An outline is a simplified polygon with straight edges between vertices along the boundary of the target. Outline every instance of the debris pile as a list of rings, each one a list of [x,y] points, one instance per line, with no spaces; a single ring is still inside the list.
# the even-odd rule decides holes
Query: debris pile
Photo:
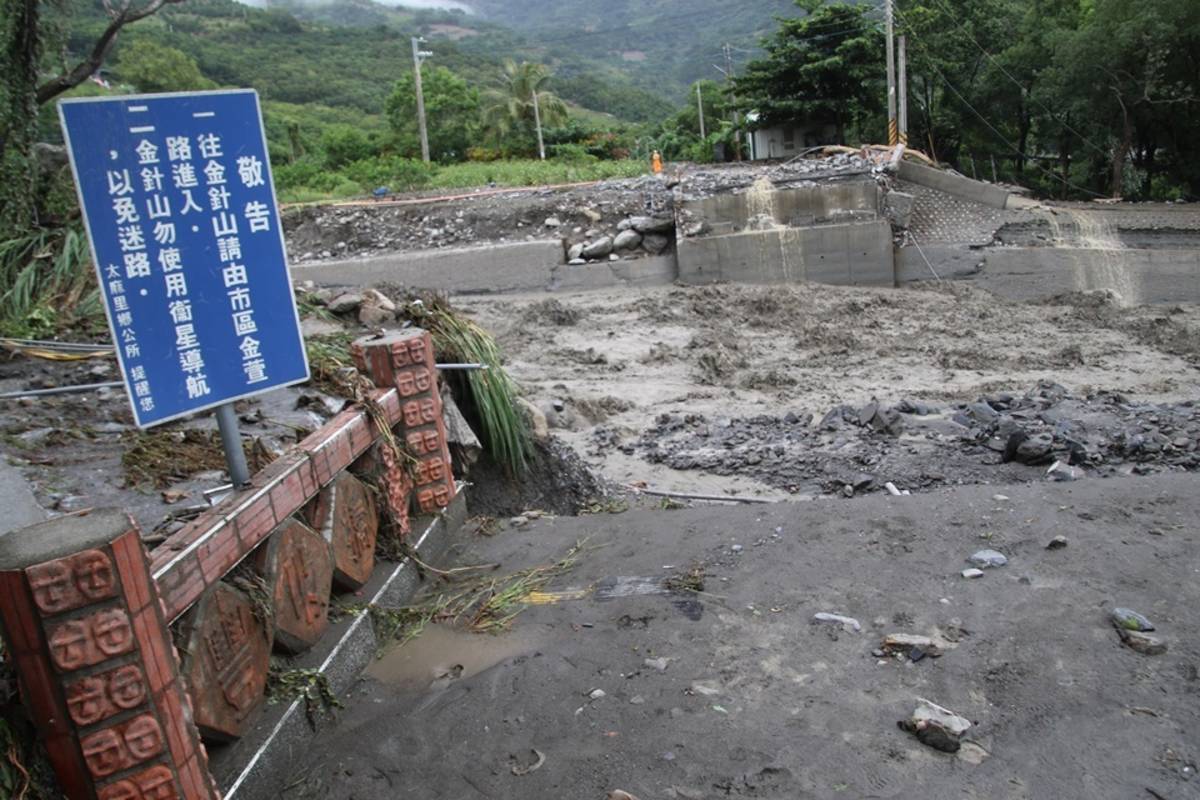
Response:
[[[1108,476],[1200,469],[1200,410],[1193,401],[1176,404],[1133,403],[1116,393],[1103,392],[1080,399],[1055,383],[1041,383],[1022,396],[1002,392],[945,408],[909,399],[889,407],[874,400],[863,407],[837,406],[815,423],[812,414],[804,412],[737,418],[712,418],[698,414],[663,414],[635,440],[623,440],[605,425],[597,428],[592,437],[593,454],[614,447],[677,470],[702,470],[719,475],[742,475],[795,492],[852,494],[882,490],[888,481],[909,491],[951,484],[996,482],[1002,480],[1072,480],[1087,474]]]

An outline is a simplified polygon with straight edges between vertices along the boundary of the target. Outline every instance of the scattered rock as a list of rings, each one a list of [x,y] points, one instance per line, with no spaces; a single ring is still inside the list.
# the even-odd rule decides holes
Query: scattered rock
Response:
[[[587,695],[590,700],[596,700],[604,698],[607,695],[605,691],[601,689],[594,689]]]
[[[544,226],[548,228],[557,228],[561,226],[562,222],[556,217],[552,216],[547,218],[544,222]]]
[[[603,215],[599,212],[593,209],[586,207],[581,207],[580,213],[594,223],[599,222],[603,219]]]
[[[637,797],[623,790],[613,790],[608,793],[607,800],[638,800]]]
[[[847,616],[825,612],[820,612],[815,614],[813,618],[814,622],[819,623],[836,624],[841,626],[846,632],[861,632],[861,625],[858,620]]]
[[[368,289],[362,292],[362,301],[364,305],[370,305],[393,313],[397,310],[395,303],[385,295],[374,289]]]
[[[1050,550],[1057,550],[1065,548],[1068,546],[1068,541],[1067,536],[1059,535],[1055,537],[1047,544],[1045,549]]]
[[[918,649],[930,657],[937,658],[942,656],[946,647],[946,643],[928,636],[899,633],[887,635],[883,640],[881,649],[888,655],[899,654],[909,656],[914,649]]]
[[[1128,647],[1136,652],[1146,655],[1161,655],[1166,653],[1168,649],[1167,643],[1160,637],[1144,632],[1118,628],[1118,632],[1122,642]]]
[[[922,698],[917,698],[918,705],[909,719],[897,722],[900,728],[914,734],[923,744],[947,753],[957,753],[961,747],[961,738],[971,727],[970,721],[950,710]]]
[[[668,668],[671,659],[667,657],[661,657],[657,658],[648,658],[644,660],[644,666],[654,669],[661,673],[665,672]]]
[[[573,258],[568,261],[568,265],[574,266],[585,265],[587,262],[584,258]]]
[[[641,705],[645,703],[645,698],[639,695],[636,695],[630,698],[629,703],[633,705]]]
[[[691,684],[690,691],[692,694],[704,696],[715,696],[721,694],[721,689],[715,686],[713,681],[698,681]]]
[[[605,236],[585,245],[581,254],[585,259],[594,259],[607,256],[612,253],[614,244],[611,237]]]
[[[626,251],[636,249],[642,242],[643,238],[641,234],[633,230],[625,230],[618,234],[613,241],[613,248],[619,251]]]
[[[1142,632],[1154,631],[1155,627],[1149,619],[1134,610],[1122,607],[1112,609],[1111,618],[1113,625],[1119,629]]]
[[[382,325],[395,319],[395,313],[381,307],[373,305],[364,304],[359,308],[358,317],[359,321],[362,325],[370,327],[377,327]]]
[[[984,549],[975,553],[968,558],[968,562],[977,567],[982,569],[1004,567],[1008,562],[1007,557],[997,551],[990,549]]]
[[[363,295],[356,293],[346,293],[338,296],[328,303],[328,307],[330,311],[336,314],[350,313],[358,309],[363,303]]]
[[[963,570],[961,574],[963,578],[970,579],[975,579],[983,577],[984,573],[981,569],[973,568],[970,568]]]
[[[1046,477],[1051,480],[1061,482],[1069,482],[1077,480],[1083,477],[1084,473],[1081,469],[1067,465],[1060,461],[1055,461],[1048,469],[1046,473]]]
[[[573,263],[581,258],[586,245],[582,243],[577,243],[570,247],[567,252],[567,257],[569,261]]]

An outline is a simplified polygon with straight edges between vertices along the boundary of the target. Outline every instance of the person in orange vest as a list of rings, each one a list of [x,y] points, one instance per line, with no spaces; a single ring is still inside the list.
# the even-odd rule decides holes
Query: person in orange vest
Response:
[[[661,155],[656,149],[652,155],[652,170],[654,174],[661,174],[663,170],[663,165]]]

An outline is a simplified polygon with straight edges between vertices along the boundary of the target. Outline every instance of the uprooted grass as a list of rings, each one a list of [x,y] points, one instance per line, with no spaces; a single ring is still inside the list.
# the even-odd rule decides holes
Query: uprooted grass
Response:
[[[500,350],[491,334],[452,308],[443,296],[424,295],[402,302],[402,309],[413,323],[429,331],[439,360],[484,364],[486,369],[442,374],[465,392],[456,392],[456,397],[469,396],[470,403],[463,404],[463,412],[476,423],[485,447],[496,462],[505,466],[514,477],[524,473],[533,453],[533,446],[526,419],[515,403],[518,394],[515,384],[504,369]]]
[[[188,430],[157,431],[136,433],[122,457],[122,464],[127,485],[164,489],[199,472],[226,469],[226,462],[219,433],[214,431]],[[242,443],[248,463],[254,472],[264,467],[272,460],[258,440]]]
[[[353,397],[352,384],[348,376],[353,372],[354,367],[350,352],[350,347],[355,335],[349,332],[308,337],[305,342],[311,376],[310,382],[315,388],[332,395],[344,397]]]
[[[333,714],[334,710],[342,705],[334,692],[327,676],[318,669],[306,668],[287,668],[282,664],[274,661],[271,665],[266,688],[266,693],[271,703],[289,702],[300,699],[304,701],[307,718],[311,726],[315,727],[322,716]]]
[[[424,600],[414,605],[396,609],[370,608],[378,640],[382,642],[398,641],[403,644],[416,637],[430,624],[449,624],[480,633],[495,633],[507,629],[527,607],[530,595],[545,588],[550,582],[572,570],[587,549],[586,541],[575,544],[559,561],[525,569],[502,577],[479,576],[455,580],[452,589],[429,594]]]

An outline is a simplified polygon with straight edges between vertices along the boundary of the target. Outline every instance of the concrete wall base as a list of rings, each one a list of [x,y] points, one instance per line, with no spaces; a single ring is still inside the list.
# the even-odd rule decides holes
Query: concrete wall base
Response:
[[[224,800],[265,800],[278,797],[280,789],[295,777],[301,766],[298,760],[321,729],[320,722],[315,728],[308,722],[304,701],[296,700],[267,707],[253,729],[238,741],[229,745],[209,747],[210,767],[221,789]],[[296,668],[316,668],[326,675],[334,692],[340,696],[351,688],[384,643],[377,640],[369,613],[364,611],[332,624],[318,647],[295,660]],[[410,543],[423,561],[436,565],[443,563],[450,546],[461,532],[466,515],[465,489],[461,491],[442,515],[414,520]],[[421,584],[413,565],[407,560],[399,564],[380,562],[371,581],[361,592],[364,602],[384,608],[398,609],[408,603]]]
[[[898,177],[902,180],[944,192],[951,195],[997,209],[1005,209],[1010,192],[1002,187],[968,178],[908,161],[902,161],[899,166]]]
[[[568,291],[606,288],[618,286],[634,286],[638,287],[670,285],[678,278],[678,267],[675,255],[670,255],[576,265],[564,264],[554,270],[550,288],[554,291]]]
[[[974,249],[960,246],[923,247],[926,255],[941,278],[965,280],[1013,301],[1034,301],[1073,291],[1112,290],[1129,304],[1200,303],[1200,250],[1131,249],[1121,250],[1039,247],[1024,248],[1012,247]],[[898,248],[896,257],[898,285],[934,279],[915,248]]]
[[[370,258],[292,266],[292,277],[298,281],[309,280],[328,285],[372,285],[385,282],[455,293],[485,293],[542,290],[549,288],[556,268],[563,264],[565,254],[561,242],[555,239],[472,248],[432,250],[398,253]]]
[[[682,240],[678,244],[679,278],[684,283],[698,284],[722,281],[757,284],[812,282],[843,285],[893,286],[895,268],[890,224],[884,220],[806,228],[788,228]]]

